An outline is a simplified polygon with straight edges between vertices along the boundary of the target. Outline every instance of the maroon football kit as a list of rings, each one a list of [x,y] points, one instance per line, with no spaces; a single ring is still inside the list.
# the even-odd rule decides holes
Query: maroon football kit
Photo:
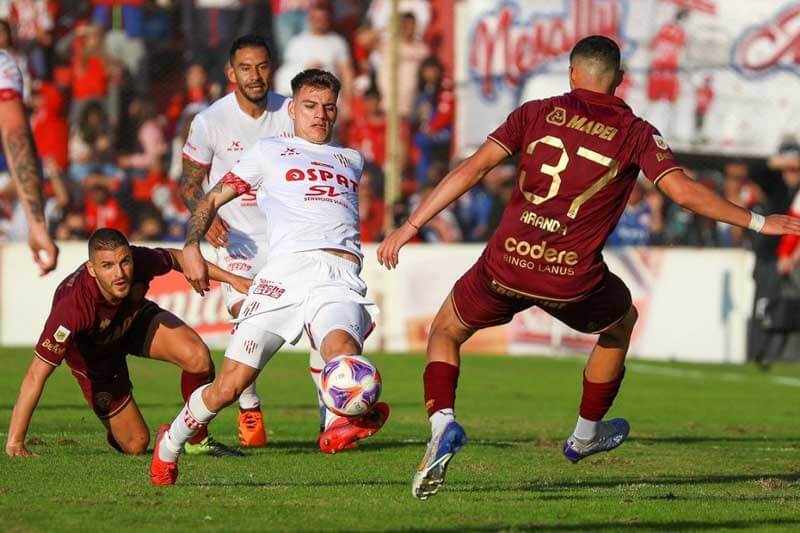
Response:
[[[468,326],[478,328],[507,323],[518,311],[536,305],[578,331],[597,333],[622,318],[631,304],[630,293],[621,280],[608,271],[602,256],[602,248],[623,212],[640,170],[654,183],[669,172],[679,168],[666,142],[652,125],[634,115],[630,108],[618,97],[581,89],[560,96],[528,102],[515,110],[489,137],[511,155],[520,154],[515,188],[498,227],[479,260],[456,284],[453,291],[453,301],[460,318]]]
[[[129,378],[126,358],[127,354],[147,356],[149,327],[154,317],[162,310],[153,302],[144,298],[154,277],[165,274],[172,269],[172,256],[167,250],[130,246],[133,262],[133,277],[129,294],[119,305],[111,305],[105,298],[84,264],[61,282],[55,293],[50,313],[35,350],[36,357],[51,365],[58,366],[64,359],[77,380],[87,401],[100,418],[107,418],[114,415],[130,401],[132,385]]]

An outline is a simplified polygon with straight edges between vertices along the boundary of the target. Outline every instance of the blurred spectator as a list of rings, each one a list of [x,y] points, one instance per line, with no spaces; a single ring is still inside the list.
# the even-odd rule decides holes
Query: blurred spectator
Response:
[[[136,98],[129,105],[128,113],[131,120],[131,131],[137,132],[129,146],[125,147],[128,153],[120,157],[118,163],[121,168],[133,171],[140,175],[148,173],[161,163],[161,158],[169,153],[164,131],[164,119],[157,112],[154,102],[148,98]]]
[[[290,39],[299,34],[305,32],[308,28],[307,10],[313,5],[313,0],[271,0],[272,26],[274,42],[276,47],[274,57],[279,58],[284,57],[284,51]]]
[[[112,141],[110,127],[105,109],[102,103],[95,101],[87,104],[83,109],[77,126],[73,126],[69,141],[68,149],[70,165],[69,170],[70,179],[75,182],[82,182],[89,174],[101,171],[101,167],[110,163],[112,156]]]
[[[192,64],[186,70],[185,84],[183,88],[172,96],[169,102],[165,115],[168,120],[168,132],[176,132],[176,127],[179,120],[188,105],[198,104],[204,107],[211,103],[211,98],[207,72],[201,64]]]
[[[416,19],[412,13],[404,13],[400,16],[399,29],[397,79],[397,109],[402,117],[408,117],[414,108],[415,100],[419,84],[420,65],[430,52],[428,46],[422,42],[416,31]],[[388,35],[384,34],[381,44],[381,59],[377,77],[380,91],[385,97],[389,94],[390,82],[390,72],[388,68],[390,47],[388,41]],[[389,104],[385,100],[383,104]]]
[[[10,0],[10,22],[16,29],[17,47],[26,58],[28,67],[32,75],[38,79],[48,78],[49,73],[49,48],[52,44],[52,32],[54,28],[54,21],[51,13],[48,8],[48,0]]]
[[[417,38],[423,38],[431,20],[431,9],[430,0],[399,0],[398,5],[398,13],[409,13],[413,14],[416,21],[416,25],[415,29]],[[391,0],[372,0],[366,15],[366,19],[368,24],[371,29],[379,33],[385,33],[388,27],[391,10]]]
[[[294,37],[288,42],[284,56],[284,64],[276,74],[276,89],[278,93],[291,94],[291,79],[300,72],[309,68],[319,68],[335,74],[341,82],[341,92],[339,98],[339,122],[344,124],[349,118],[349,105],[353,92],[354,71],[347,42],[342,36],[332,31],[331,26],[332,13],[330,4],[317,0],[308,11],[309,30]]]
[[[418,92],[412,119],[417,127],[417,132],[414,137],[414,141],[419,151],[416,172],[418,183],[423,184],[428,174],[428,168],[434,160],[450,161],[450,146],[454,116],[454,95],[452,91],[452,84],[444,76],[444,70],[440,61],[434,57],[429,57],[423,61],[420,67],[418,77]]]
[[[66,172],[68,164],[69,127],[64,112],[64,98],[58,89],[50,83],[41,82],[34,87],[32,102],[31,129],[39,157],[43,160],[52,160],[57,166],[59,172]]]
[[[82,113],[83,108],[90,102],[96,101],[103,102],[108,95],[110,78],[112,73],[104,51],[102,27],[91,24],[79,28],[76,32],[77,38],[73,41],[72,66],[72,102],[69,117],[71,123],[76,123]]]
[[[351,123],[346,132],[346,141],[348,146],[361,152],[365,159],[383,167],[386,155],[386,133],[387,121],[386,116],[381,107],[381,97],[377,89],[372,88],[363,95],[361,112],[355,114]]]
[[[228,60],[228,47],[237,36],[252,33],[254,29],[253,25],[261,6],[259,2],[247,0],[181,0],[181,17],[187,64],[198,63],[204,65],[211,81],[218,86],[220,91],[227,86],[225,67]]]
[[[148,72],[146,67],[147,51],[145,45],[145,27],[146,23],[145,0],[93,0],[94,7],[93,14],[93,21],[105,31],[104,46],[108,56],[124,66],[135,81],[139,91],[145,91],[148,86]]]
[[[459,224],[452,205],[450,205],[434,217],[426,224],[420,228],[419,234],[424,242],[449,243],[462,241],[463,238]],[[420,192],[411,197],[410,202],[410,212],[417,208],[433,190],[437,183],[428,182],[421,188]]]
[[[117,199],[113,197],[111,185],[97,178],[96,180],[87,180],[86,194],[84,206],[85,228],[90,233],[98,228],[106,227],[115,229],[129,235],[130,228],[129,217],[123,209]]]
[[[459,199],[456,207],[458,217],[465,240],[469,242],[483,242],[487,241],[496,228],[499,221],[498,213],[502,212],[505,205],[501,196],[501,188],[509,181],[513,188],[513,179],[515,172],[515,167],[508,165],[499,165],[490,170],[480,182]]]
[[[743,208],[750,209],[763,201],[763,194],[760,188],[750,179],[748,164],[741,160],[732,160],[725,163],[723,173],[722,193],[727,200]],[[746,234],[744,229],[717,221],[717,245],[723,247],[738,247],[743,245]]]
[[[56,229],[54,237],[58,240],[84,240],[88,238],[89,234],[86,227],[86,220],[83,211],[72,211],[67,213],[63,220]]]
[[[647,190],[641,180],[637,180],[632,190],[627,204],[616,226],[607,241],[607,246],[645,246],[659,243],[661,234],[663,230],[662,214],[663,200],[661,193],[655,190]]]
[[[384,211],[385,204],[383,198],[379,195],[374,183],[375,179],[371,171],[365,168],[360,181],[359,188],[359,201],[361,242],[377,242],[381,240],[383,235]]]
[[[712,79],[712,75],[705,75],[703,81],[703,83],[695,89],[695,101],[694,142],[699,144],[706,143],[706,138],[703,132],[705,123],[705,119],[713,101],[714,95]]]
[[[131,241],[139,242],[150,241],[159,241],[165,232],[164,227],[164,222],[158,210],[153,208],[147,208],[140,214],[138,226],[131,235]]]

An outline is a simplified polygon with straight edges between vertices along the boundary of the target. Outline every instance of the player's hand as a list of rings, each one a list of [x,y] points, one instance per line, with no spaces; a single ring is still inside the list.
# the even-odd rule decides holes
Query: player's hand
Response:
[[[216,248],[227,246],[228,242],[228,233],[229,229],[226,223],[217,216],[216,215],[210,227],[205,236],[206,240],[213,246]]]
[[[800,218],[784,215],[771,215],[766,218],[766,221],[760,233],[767,235],[800,235]]]
[[[248,294],[250,286],[252,285],[253,280],[249,279],[239,276],[234,275],[229,283],[233,289],[242,294]]]
[[[5,452],[7,456],[14,457],[29,457],[34,454],[28,450],[22,442],[16,443],[8,442],[6,445]]]
[[[399,251],[404,245],[416,235],[417,229],[411,225],[407,220],[403,225],[393,231],[386,237],[377,250],[377,256],[378,262],[389,270],[396,268],[399,262]]]
[[[183,250],[184,263],[182,266],[185,277],[194,290],[202,296],[209,291],[209,284],[208,267],[200,251],[199,245],[195,244],[187,246]]]
[[[33,223],[29,229],[29,245],[33,253],[33,258],[39,268],[42,277],[56,268],[58,255],[59,251],[55,244],[48,233],[44,223]]]

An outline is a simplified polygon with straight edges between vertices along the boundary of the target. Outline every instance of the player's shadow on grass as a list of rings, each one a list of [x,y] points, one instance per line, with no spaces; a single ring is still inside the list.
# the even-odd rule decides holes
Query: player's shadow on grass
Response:
[[[794,529],[787,527],[800,525],[800,519],[772,519],[701,521],[686,520],[674,521],[632,521],[616,520],[604,522],[585,522],[575,524],[529,523],[531,524],[501,523],[477,527],[459,526],[451,528],[437,528],[411,529],[407,531],[431,531],[440,532],[471,531],[469,532],[506,530],[523,531],[543,530],[550,531],[565,531],[569,532],[622,530],[635,531],[673,531],[696,530],[739,529],[762,528],[766,526],[781,526],[786,529]]]
[[[755,435],[729,435],[707,436],[695,436],[677,435],[657,437],[630,437],[626,442],[651,443],[663,443],[686,444],[712,442],[759,442],[768,443],[772,442],[787,443],[792,443],[799,442],[800,438],[774,437],[765,437],[762,435],[753,434]]]
[[[250,487],[279,488],[337,488],[345,486],[356,487],[362,486],[385,487],[401,486],[406,487],[409,483],[405,480],[391,481],[383,480],[379,481],[375,480],[350,480],[338,479],[330,481],[287,482],[279,481],[267,481],[245,480],[233,482],[224,481],[218,482],[186,483],[179,483],[182,486],[216,488],[221,487]]]

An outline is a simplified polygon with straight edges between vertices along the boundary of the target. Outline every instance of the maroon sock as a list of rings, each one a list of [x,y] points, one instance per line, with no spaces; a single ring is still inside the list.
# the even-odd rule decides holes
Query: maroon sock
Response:
[[[455,400],[455,395],[459,373],[459,368],[448,363],[440,362],[431,362],[426,366],[423,377],[424,383],[424,392],[425,404],[427,411],[429,417],[438,410],[449,408],[454,408]]]
[[[183,371],[181,375],[181,391],[185,402],[188,402],[190,396],[196,389],[213,381],[214,377],[213,368],[210,372],[200,373],[191,373]],[[203,441],[208,435],[207,427],[204,425],[198,432],[198,433],[189,440],[189,444],[197,444]]]
[[[619,377],[610,382],[604,383],[593,383],[588,381],[584,372],[583,383],[583,392],[580,407],[580,416],[585,419],[595,421],[601,421],[612,405],[617,394],[625,374],[624,367]]]

